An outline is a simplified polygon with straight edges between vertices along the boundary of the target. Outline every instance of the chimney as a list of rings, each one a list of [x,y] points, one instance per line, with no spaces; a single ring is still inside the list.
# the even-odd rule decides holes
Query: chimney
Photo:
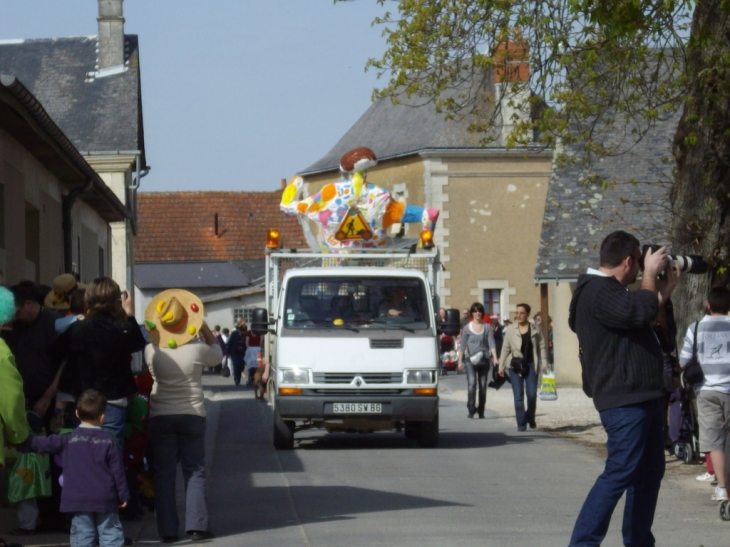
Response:
[[[516,28],[514,40],[501,42],[496,46],[494,53],[494,82],[496,94],[499,99],[502,124],[501,132],[502,142],[506,143],[508,135],[513,131],[515,124],[525,121],[529,121],[531,112],[529,80],[530,76],[529,55],[527,48],[521,37],[521,30]]]
[[[124,35],[123,0],[98,0],[99,14],[97,18],[98,24],[98,44],[99,48],[98,59],[99,63],[98,70],[123,65],[124,61]]]

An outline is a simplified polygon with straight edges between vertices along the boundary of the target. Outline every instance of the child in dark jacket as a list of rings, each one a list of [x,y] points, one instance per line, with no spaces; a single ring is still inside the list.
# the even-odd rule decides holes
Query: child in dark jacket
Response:
[[[107,403],[105,397],[95,390],[86,390],[78,397],[76,413],[82,424],[69,435],[51,435],[47,437],[31,437],[20,447],[33,452],[59,454],[62,460],[63,474],[63,485],[60,510],[65,513],[74,513],[71,528],[71,545],[80,547],[93,546],[98,542],[99,547],[120,547],[124,545],[123,529],[119,519],[118,510],[126,506],[129,496],[121,452],[114,436],[101,428]]]

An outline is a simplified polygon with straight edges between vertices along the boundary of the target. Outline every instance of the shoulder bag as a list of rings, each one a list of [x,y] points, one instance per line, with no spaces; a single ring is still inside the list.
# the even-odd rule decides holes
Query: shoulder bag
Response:
[[[692,356],[689,362],[685,366],[683,374],[685,381],[693,385],[700,383],[704,380],[704,374],[697,356],[697,333],[699,322],[696,322],[694,327],[693,340]]]

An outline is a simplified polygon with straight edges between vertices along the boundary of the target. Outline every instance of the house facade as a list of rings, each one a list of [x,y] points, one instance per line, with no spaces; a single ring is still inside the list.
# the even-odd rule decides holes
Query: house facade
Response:
[[[568,326],[569,307],[578,276],[589,268],[598,268],[601,241],[612,231],[623,230],[632,233],[643,243],[667,244],[670,221],[669,194],[673,180],[672,169],[675,165],[672,146],[680,113],[655,122],[640,142],[618,155],[597,158],[591,163],[575,162],[561,168],[555,167],[548,190],[534,280],[548,296],[550,314],[553,320],[553,333],[556,379],[563,384],[581,384],[581,368],[578,356],[578,339]],[[619,128],[606,136],[606,145],[625,142],[626,133]],[[578,145],[565,150],[568,156],[585,154]]]
[[[123,0],[99,1],[98,36],[28,40],[18,39],[0,40],[0,73],[17,77],[36,98],[50,117],[131,214],[127,217],[111,222],[105,237],[109,242],[109,248],[104,248],[104,274],[112,277],[122,286],[131,290],[133,285],[134,241],[136,230],[136,193],[141,179],[149,170],[145,153],[141,92],[140,60],[137,36],[124,34]],[[72,227],[74,244],[71,250],[72,258],[67,271],[75,274],[82,281],[89,279],[92,243],[98,226],[75,222]]]
[[[440,250],[444,269],[441,275],[439,290],[442,307],[468,308],[474,301],[483,302],[488,313],[511,317],[518,303],[527,302],[535,309],[539,309],[540,291],[533,278],[552,160],[552,151],[533,146],[508,149],[504,144],[515,120],[510,115],[530,116],[508,107],[509,100],[504,99],[502,119],[489,146],[480,146],[467,128],[473,120],[468,116],[448,121],[429,104],[418,104],[418,99],[405,99],[394,105],[389,98],[381,98],[375,102],[325,156],[299,173],[305,178],[307,195],[312,195],[325,184],[337,180],[340,157],[347,151],[362,146],[371,147],[380,162],[367,173],[367,181],[388,189],[394,197],[410,204],[436,208],[441,211],[433,238]],[[525,79],[530,75],[524,60],[520,69],[513,72],[513,77]],[[420,225],[405,227],[405,235],[416,238]],[[495,83],[490,96],[499,91],[500,83]],[[453,93],[471,92],[462,88]]]
[[[267,229],[278,229],[282,235],[285,247],[300,248],[305,245],[302,230],[296,219],[284,216],[279,210],[281,191],[269,192],[144,192],[139,194],[139,229],[135,244],[136,265],[135,298],[136,313],[141,317],[153,295],[167,288],[184,288],[198,295],[205,306],[205,320],[212,327],[219,324],[222,328],[232,328],[241,317],[249,322],[253,308],[265,306],[265,249]]]
[[[131,213],[83,158],[66,136],[46,113],[42,105],[16,77],[0,74],[0,264],[5,284],[10,285],[26,279],[48,285],[75,260],[81,281],[87,281],[110,271],[111,225],[131,219]]]

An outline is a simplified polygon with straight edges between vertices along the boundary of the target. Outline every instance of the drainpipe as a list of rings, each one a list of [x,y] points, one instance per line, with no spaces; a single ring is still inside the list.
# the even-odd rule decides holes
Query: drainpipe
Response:
[[[63,238],[64,260],[64,273],[72,273],[73,237],[73,224],[71,216],[71,211],[78,196],[90,190],[93,185],[93,181],[89,180],[85,185],[76,187],[67,194],[62,196],[62,226]]]

